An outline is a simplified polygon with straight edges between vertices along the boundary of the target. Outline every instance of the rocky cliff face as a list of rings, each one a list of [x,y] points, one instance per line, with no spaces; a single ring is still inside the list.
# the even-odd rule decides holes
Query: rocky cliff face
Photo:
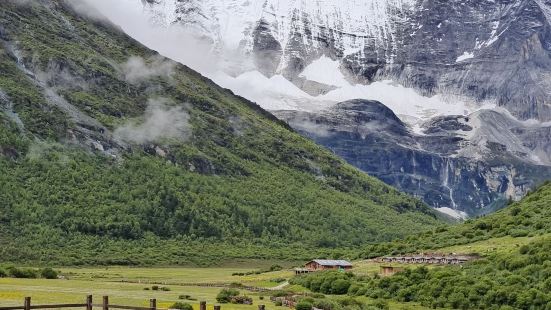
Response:
[[[551,61],[550,57],[551,41],[551,3],[544,0],[502,0],[432,1],[410,0],[320,1],[302,1],[296,0],[280,1],[210,0],[204,1],[144,0],[148,5],[151,19],[159,25],[177,24],[192,28],[197,35],[207,39],[218,49],[238,50],[253,58],[259,71],[267,75],[281,74],[301,87],[299,76],[303,69],[323,55],[339,61],[342,70],[351,81],[366,83],[383,79],[392,79],[404,85],[413,86],[426,94],[444,93],[463,95],[478,101],[494,100],[520,119],[551,120],[551,110],[548,95],[551,90]]]
[[[522,139],[525,133],[535,129],[493,111],[485,110],[466,116],[449,116],[436,118],[423,124],[421,134],[414,133],[389,109],[377,101],[351,100],[319,112],[278,111],[274,113],[299,131],[331,149],[352,164],[394,186],[419,197],[435,208],[449,208],[472,215],[490,212],[499,207],[508,199],[519,199],[536,184],[551,177],[551,168],[530,161],[530,149],[536,148],[530,141]],[[546,133],[550,127],[537,129]],[[505,145],[499,141],[509,141]]]
[[[185,26],[197,36],[211,43],[215,53],[237,52],[250,64],[242,71],[257,70],[268,78],[287,79],[305,93],[299,96],[287,87],[266,87],[258,91],[267,94],[278,88],[284,90],[268,103],[263,103],[262,97],[250,97],[246,91],[241,94],[257,101],[265,108],[272,110],[300,110],[275,113],[297,129],[332,149],[353,164],[397,187],[420,196],[435,207],[446,207],[474,214],[492,210],[501,199],[519,198],[531,187],[549,176],[551,141],[551,0],[380,0],[346,1],[271,0],[253,1],[241,0],[205,1],[145,0],[147,17],[157,25]],[[394,117],[352,123],[355,130],[350,130],[350,109],[340,104],[330,108],[326,107],[351,98],[377,99],[392,110]],[[398,88],[376,88],[389,81],[394,85],[416,90],[415,96]],[[390,120],[394,123],[382,132],[377,126]],[[321,133],[331,132],[329,136],[315,136],[321,128],[328,127]],[[226,86],[240,93],[233,83]],[[293,96],[293,101],[288,105],[287,98]]]

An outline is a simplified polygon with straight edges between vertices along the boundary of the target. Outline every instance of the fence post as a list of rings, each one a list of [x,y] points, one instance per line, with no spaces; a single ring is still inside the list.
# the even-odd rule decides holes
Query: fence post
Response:
[[[108,296],[103,296],[103,299],[102,310],[109,310],[109,300]]]
[[[156,310],[157,308],[157,303],[156,299],[150,299],[150,309],[152,310]]]
[[[201,301],[200,304],[200,310],[206,310],[207,306],[206,308],[206,301]]]
[[[93,299],[92,295],[87,295],[86,302],[86,310],[92,310],[93,308]]]
[[[24,304],[24,309],[26,310],[30,310],[31,304],[31,297],[25,297]]]
[[[221,310],[221,306],[219,305],[214,305],[214,310]]]

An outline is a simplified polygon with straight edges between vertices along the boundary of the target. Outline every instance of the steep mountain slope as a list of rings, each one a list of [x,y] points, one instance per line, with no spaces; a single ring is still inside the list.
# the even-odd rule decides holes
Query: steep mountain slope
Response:
[[[313,112],[297,111],[274,111],[275,115],[289,123],[293,128],[322,145],[326,146],[350,163],[387,183],[423,199],[427,204],[458,217],[469,216],[490,212],[503,206],[507,199],[520,200],[527,190],[551,178],[551,167],[532,163],[530,157],[537,152],[537,146],[530,147],[527,137],[544,136],[547,130],[538,126],[528,126],[510,117],[491,110],[482,110],[467,116],[456,115],[437,117],[420,125],[419,133],[414,133],[388,108],[378,101],[350,100],[323,110]],[[538,152],[549,161],[548,145]]]
[[[223,89],[186,67],[162,57],[131,39],[80,1],[10,1],[0,3],[0,235],[2,260],[24,262],[44,261],[60,264],[110,264],[220,262],[220,257],[267,257],[296,258],[312,254],[312,248],[326,249],[360,245],[372,241],[388,240],[422,230],[441,222],[430,208],[349,166],[326,150],[303,138],[258,106]]]
[[[550,76],[551,61],[550,2],[540,0],[429,1],[415,0],[381,0],[311,1],[307,0],[263,1],[244,1],[238,0],[204,1],[144,0],[146,16],[153,24],[172,29],[180,26],[212,45],[213,57],[218,56],[233,64],[221,66],[227,74],[212,74],[216,81],[270,110],[291,110],[318,113],[346,100],[357,99],[377,100],[391,109],[413,134],[403,136],[403,140],[411,140],[411,135],[425,135],[423,127],[440,122],[447,117],[478,120],[472,132],[453,132],[417,138],[423,140],[432,139],[434,143],[420,146],[400,145],[389,158],[371,151],[367,156],[350,155],[354,150],[335,146],[334,151],[358,167],[407,192],[418,194],[429,204],[471,214],[491,212],[509,197],[519,199],[542,179],[549,179],[551,139]],[[411,170],[402,158],[413,163],[411,154],[420,153],[437,161],[420,160],[418,171],[436,171],[428,173],[404,174],[401,170]],[[389,171],[377,171],[366,157],[387,162]],[[454,139],[453,151],[434,148],[440,143],[447,146]],[[413,188],[423,182],[432,188],[421,192]],[[361,139],[353,143],[369,148],[374,145]],[[331,147],[336,143],[348,146],[346,141],[339,142],[335,140],[324,145]],[[477,180],[475,184],[465,179],[466,175]],[[475,187],[478,193],[474,195],[458,194],[472,192]],[[489,108],[497,113],[479,112]],[[305,128],[294,120],[295,128]],[[532,173],[542,167],[542,174]],[[503,129],[506,134],[496,134]]]

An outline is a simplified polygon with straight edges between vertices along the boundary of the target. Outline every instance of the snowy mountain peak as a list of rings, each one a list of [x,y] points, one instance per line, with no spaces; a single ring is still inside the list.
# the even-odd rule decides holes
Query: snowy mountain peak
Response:
[[[382,46],[395,39],[396,24],[405,21],[407,13],[413,8],[415,0],[322,0],[318,1],[298,0],[266,0],[262,1],[244,0],[191,0],[187,1],[167,0],[145,1],[151,19],[155,24],[165,26],[178,24],[199,31],[198,35],[208,39],[219,49],[241,50],[248,53],[254,52],[254,32],[263,23],[269,35],[275,39],[283,52],[293,52],[288,45],[297,43],[315,49],[328,44],[323,38],[331,37],[335,42],[336,51],[342,56],[364,51],[367,37]],[[388,60],[393,60],[393,53],[387,55]]]

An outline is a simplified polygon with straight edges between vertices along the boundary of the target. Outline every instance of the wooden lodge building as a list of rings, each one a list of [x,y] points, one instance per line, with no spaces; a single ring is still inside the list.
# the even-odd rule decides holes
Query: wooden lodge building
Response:
[[[353,266],[351,263],[345,260],[328,260],[316,259],[306,263],[304,268],[298,268],[294,270],[296,274],[308,273],[312,272],[328,270],[351,270]]]

